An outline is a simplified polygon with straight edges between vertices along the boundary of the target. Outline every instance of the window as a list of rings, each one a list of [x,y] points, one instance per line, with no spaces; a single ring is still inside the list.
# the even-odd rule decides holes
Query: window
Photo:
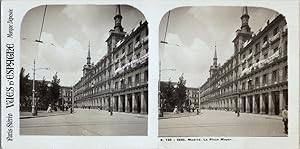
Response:
[[[127,86],[125,86],[125,82],[123,78],[121,81],[121,89],[123,89]]]
[[[242,65],[242,69],[243,71],[246,67],[246,63],[243,63]]]
[[[264,74],[263,77],[263,85],[266,85],[267,83],[267,74]]]
[[[137,36],[135,40],[136,40],[136,43],[140,41],[140,36]]]
[[[252,81],[251,78],[248,82],[248,89],[253,89]]]
[[[148,71],[145,71],[144,74],[144,82],[148,82]]]
[[[272,72],[272,81],[273,83],[277,83],[278,75],[278,71],[276,70]]]
[[[259,87],[260,86],[259,77],[256,77],[255,80],[255,87]]]
[[[268,53],[265,53],[264,55],[264,59],[267,59],[268,57]]]
[[[133,43],[132,42],[128,44],[128,53],[132,52],[133,50]]]
[[[245,86],[245,82],[243,82],[242,85],[242,90],[245,90],[246,84]]]
[[[141,58],[140,57],[140,53],[137,53],[136,56],[137,59]]]
[[[283,78],[286,79],[288,78],[288,66],[285,66],[283,70]]]
[[[132,77],[128,77],[128,86],[131,87],[132,83]]]
[[[115,70],[117,70],[119,65],[119,63],[116,63],[115,66]]]
[[[267,34],[263,39],[263,43],[267,42],[268,38]]]
[[[244,53],[242,57],[244,58],[242,59],[245,59],[246,55]]]
[[[249,54],[253,53],[252,52],[252,49],[249,49]]]
[[[255,49],[257,53],[260,49],[260,43],[259,42],[255,45]]]
[[[136,85],[140,83],[140,74],[139,73],[135,75],[135,83]]]
[[[118,56],[118,52],[115,57],[117,60]]]
[[[122,55],[125,51],[125,48],[122,49]]]
[[[277,27],[273,29],[273,36],[275,36],[278,32],[278,27]]]
[[[248,62],[248,67],[250,68],[252,65],[253,58],[251,58]]]
[[[118,82],[115,82],[115,89],[118,89]]]
[[[273,49],[273,53],[276,53],[278,51],[278,47],[277,47]]]

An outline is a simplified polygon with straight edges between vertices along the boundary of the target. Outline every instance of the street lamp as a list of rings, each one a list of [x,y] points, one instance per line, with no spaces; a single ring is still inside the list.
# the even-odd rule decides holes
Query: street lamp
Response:
[[[33,82],[32,97],[32,114],[33,116],[37,115],[37,110],[35,98],[35,71],[38,70],[44,69],[47,70],[51,69],[49,68],[35,68],[35,58],[34,60],[33,75]]]
[[[74,90],[74,86],[73,84],[71,91],[72,95],[71,100],[72,103],[70,113],[74,113],[74,92],[75,94]]]
[[[200,98],[201,100],[200,95],[201,91],[200,93],[200,87],[198,91],[199,95],[199,97],[198,101],[199,99],[198,104],[199,113],[201,113],[201,102]]]

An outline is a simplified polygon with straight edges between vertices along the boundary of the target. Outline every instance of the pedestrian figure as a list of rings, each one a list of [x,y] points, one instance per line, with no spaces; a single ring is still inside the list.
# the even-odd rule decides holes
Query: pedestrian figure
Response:
[[[52,111],[51,104],[49,104],[47,111],[48,113],[52,113]]]
[[[73,107],[68,108],[70,109],[70,113],[73,113],[74,112],[73,109],[74,111]]]
[[[284,124],[284,131],[287,135],[288,133],[288,113],[287,106],[282,110],[282,114],[283,120],[282,120]]]
[[[113,115],[113,111],[112,107],[109,107],[110,116],[112,116]]]
[[[173,114],[178,114],[178,109],[176,105],[173,111]]]
[[[237,113],[237,117],[241,116],[240,115],[240,111],[239,108],[237,108],[236,113]]]
[[[197,108],[197,115],[199,115],[200,111],[199,113],[199,108]]]

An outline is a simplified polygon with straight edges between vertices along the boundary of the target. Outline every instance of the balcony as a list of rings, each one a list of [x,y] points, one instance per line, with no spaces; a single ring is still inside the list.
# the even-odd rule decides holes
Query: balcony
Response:
[[[136,50],[139,49],[142,45],[139,41],[134,45],[134,49]]]
[[[130,68],[134,68],[140,65],[141,64],[143,64],[147,62],[148,58],[148,53],[147,53],[138,59],[136,59],[128,63],[127,63],[123,66],[115,70],[114,74],[117,75],[115,74],[120,74],[124,72],[125,71]]]
[[[267,41],[265,41],[262,46],[262,48],[263,50],[267,48],[268,46],[269,48],[269,42]]]
[[[287,25],[286,23],[284,27],[283,25],[283,30],[282,34],[285,35],[287,34],[288,28],[287,29]]]
[[[280,38],[280,33],[278,33],[280,32],[276,33],[276,35],[275,35],[269,39],[271,43],[272,44]]]
[[[115,91],[123,91],[128,89],[132,89],[137,87],[141,87],[142,86],[147,85],[148,82],[146,81],[139,80],[139,81],[132,83],[134,82],[126,83],[123,84],[119,87],[121,88],[115,88]]]
[[[143,38],[142,39],[143,44],[149,43],[148,42],[148,36],[146,36]]]

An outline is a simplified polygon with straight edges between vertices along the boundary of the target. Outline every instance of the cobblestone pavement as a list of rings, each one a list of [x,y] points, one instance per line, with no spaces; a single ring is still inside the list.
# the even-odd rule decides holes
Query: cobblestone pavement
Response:
[[[39,112],[39,115],[36,117],[31,116],[30,114],[21,112],[20,117],[20,135],[60,135],[83,136],[143,136],[147,135],[147,115],[134,114],[130,113],[114,112],[112,117],[107,111],[101,111],[94,109],[75,109],[75,113],[71,114],[68,112],[62,112],[62,111],[50,113],[43,112]]]
[[[159,136],[223,136],[250,137],[280,137],[287,136],[284,132],[284,128],[282,118],[278,116],[263,115],[255,114],[241,113],[239,118],[234,112],[230,111],[227,112],[223,111],[205,110],[201,110],[201,114],[199,115],[179,116],[175,118],[167,118],[159,120]]]

